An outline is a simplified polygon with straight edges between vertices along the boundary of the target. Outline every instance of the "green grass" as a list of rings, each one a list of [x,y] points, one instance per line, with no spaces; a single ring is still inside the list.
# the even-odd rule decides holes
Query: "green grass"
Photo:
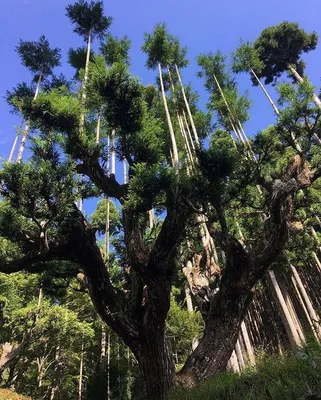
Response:
[[[222,373],[218,374],[212,379],[191,390],[177,390],[170,394],[170,400],[283,400],[298,400],[309,399],[314,400],[321,399],[321,349],[315,345],[312,345],[299,352],[298,356],[290,355],[284,358],[279,356],[267,357],[260,360],[255,368],[245,371],[240,375],[229,373]]]
[[[5,389],[0,389],[0,400],[31,400],[31,398],[23,396],[9,390]]]

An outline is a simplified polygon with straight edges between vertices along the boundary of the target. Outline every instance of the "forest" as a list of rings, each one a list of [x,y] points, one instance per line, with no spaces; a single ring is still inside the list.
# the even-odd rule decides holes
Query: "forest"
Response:
[[[145,86],[131,71],[131,37],[112,35],[113,18],[105,13],[103,1],[79,0],[61,9],[73,32],[83,40],[83,47],[70,48],[66,56],[43,35],[31,41],[21,38],[14,48],[30,78],[2,93],[12,113],[20,119],[10,153],[0,164],[0,400],[76,400],[321,399],[321,92],[307,77],[304,55],[317,48],[318,33],[305,31],[297,22],[286,21],[265,28],[253,42],[241,41],[230,55],[214,48],[198,55],[196,80],[204,86],[205,99],[184,78],[184,69],[189,67],[188,50],[164,23],[157,23],[140,44],[147,68],[154,73],[154,83]],[[250,93],[241,89],[237,81],[240,74],[247,75],[253,91],[259,91],[274,114],[274,123],[260,128],[259,132],[246,132],[246,123],[252,118]],[[73,78],[64,74],[63,58],[73,70]],[[94,213],[86,213],[87,204],[93,205]]]

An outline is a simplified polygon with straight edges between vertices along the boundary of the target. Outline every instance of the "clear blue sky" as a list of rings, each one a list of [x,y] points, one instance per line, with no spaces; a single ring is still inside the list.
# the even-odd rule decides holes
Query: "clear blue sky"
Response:
[[[106,14],[115,18],[110,32],[118,36],[128,35],[132,41],[131,56],[132,64],[131,71],[140,78],[144,84],[153,83],[155,74],[145,68],[145,55],[140,52],[144,32],[151,32],[156,22],[165,22],[171,32],[179,37],[182,44],[188,46],[191,65],[183,72],[184,82],[194,82],[193,86],[202,93],[202,104],[206,103],[206,95],[202,89],[202,82],[195,76],[197,69],[195,58],[199,53],[220,50],[224,53],[229,53],[237,47],[240,38],[253,41],[264,28],[287,20],[298,23],[307,31],[316,30],[321,37],[320,17],[321,13],[321,0],[315,0],[241,0],[226,0],[222,1],[202,0],[119,0],[115,1],[104,1]],[[16,84],[22,81],[30,82],[30,73],[22,66],[14,49],[20,38],[24,40],[37,40],[43,33],[48,38],[52,46],[62,48],[63,66],[57,69],[57,73],[63,72],[70,78],[72,71],[64,66],[68,48],[78,46],[82,43],[80,38],[75,34],[65,14],[65,7],[72,0],[0,0],[0,52],[1,56],[0,73],[0,157],[7,157],[15,134],[13,126],[19,124],[19,119],[11,114],[3,98],[7,89],[11,90]],[[241,89],[250,89],[250,96],[253,102],[252,116],[246,127],[247,135],[252,135],[273,121],[273,113],[259,89],[251,87],[249,77],[245,75],[238,77]],[[321,42],[317,49],[305,57],[308,65],[307,73],[314,84],[319,87],[321,74]]]

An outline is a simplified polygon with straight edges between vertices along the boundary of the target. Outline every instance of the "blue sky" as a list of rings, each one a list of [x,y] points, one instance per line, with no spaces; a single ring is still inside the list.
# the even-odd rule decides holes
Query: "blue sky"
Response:
[[[151,32],[156,22],[165,22],[168,26],[169,31],[179,37],[182,44],[187,46],[189,50],[188,56],[191,63],[183,72],[184,82],[193,82],[193,87],[202,94],[202,105],[207,101],[206,94],[202,88],[202,82],[196,77],[197,67],[194,59],[199,53],[220,50],[227,55],[237,47],[240,39],[253,41],[264,28],[286,20],[299,23],[306,31],[316,30],[321,37],[320,17],[321,13],[321,0],[307,0],[303,2],[299,0],[227,0],[223,1],[197,0],[119,0],[117,1],[104,1],[106,14],[115,18],[110,32],[118,36],[128,35],[132,41],[131,56],[133,74],[139,76],[144,84],[154,83],[155,73],[145,68],[145,55],[140,52],[144,32]],[[65,13],[65,7],[72,0],[0,0],[0,52],[1,56],[0,73],[0,157],[8,157],[14,137],[14,126],[20,125],[19,119],[11,114],[3,98],[6,91],[22,81],[30,82],[31,74],[22,66],[14,49],[20,38],[24,40],[36,40],[44,33],[53,47],[61,47],[63,56],[62,66],[55,71],[72,77],[72,71],[65,65],[68,48],[82,45],[82,40],[75,34]],[[241,90],[250,89],[250,97],[253,102],[252,116],[246,127],[246,133],[251,136],[274,120],[273,113],[259,88],[252,88],[248,75],[238,76]],[[305,56],[308,66],[306,71],[313,83],[319,88],[321,73],[321,42],[317,50]]]

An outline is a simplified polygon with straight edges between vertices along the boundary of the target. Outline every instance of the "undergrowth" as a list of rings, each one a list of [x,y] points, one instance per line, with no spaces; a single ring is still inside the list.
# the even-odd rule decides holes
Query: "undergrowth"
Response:
[[[217,374],[214,378],[203,383],[199,386],[191,390],[176,390],[170,394],[170,400],[284,400],[321,400],[321,348],[315,344],[311,344],[300,350],[295,354],[289,354],[285,357],[277,356],[267,356],[258,361],[255,367],[247,369],[241,375],[226,372]]]

